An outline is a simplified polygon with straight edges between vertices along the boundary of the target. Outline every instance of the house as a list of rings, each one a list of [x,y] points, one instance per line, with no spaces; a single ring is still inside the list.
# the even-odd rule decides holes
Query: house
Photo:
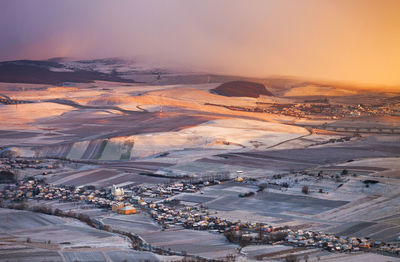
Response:
[[[124,207],[118,210],[120,211],[117,211],[121,214],[129,215],[130,214],[134,214],[136,213],[136,209],[134,207],[130,206],[126,206]]]
[[[113,184],[111,191],[112,195],[115,196],[124,196],[124,190],[123,188],[119,188],[114,185]]]
[[[119,212],[120,209],[124,207],[124,204],[121,202],[117,202],[113,204],[112,207],[112,211],[115,212]]]

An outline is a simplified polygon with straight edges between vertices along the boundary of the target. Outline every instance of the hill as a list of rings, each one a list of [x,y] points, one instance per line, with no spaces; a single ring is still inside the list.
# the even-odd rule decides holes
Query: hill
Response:
[[[89,83],[96,80],[118,82],[134,83],[135,81],[122,78],[115,74],[109,74],[95,71],[85,70],[79,68],[73,69],[66,68],[63,64],[51,61],[18,60],[20,61],[14,61],[0,62],[0,82],[17,83],[48,84],[56,85],[65,82]]]
[[[261,95],[270,96],[274,96],[271,92],[267,90],[263,84],[255,83],[256,82],[240,81],[230,81],[232,82],[227,82],[222,84],[216,88],[211,90],[215,93],[223,96],[234,97],[252,97],[256,98],[260,96]]]

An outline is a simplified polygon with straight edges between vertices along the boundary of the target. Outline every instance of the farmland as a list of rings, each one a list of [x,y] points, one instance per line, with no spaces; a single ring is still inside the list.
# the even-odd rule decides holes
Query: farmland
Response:
[[[52,83],[0,83],[0,93],[22,103],[1,105],[0,121],[6,124],[0,127],[0,169],[5,173],[0,188],[3,207],[0,211],[0,230],[3,234],[0,252],[0,261],[40,261],[44,258],[50,261],[121,261],[125,260],[176,261],[186,256],[194,259],[283,260],[292,253],[299,257],[309,256],[312,260],[341,261],[362,259],[366,261],[397,261],[400,232],[400,182],[399,178],[400,138],[397,132],[400,120],[397,114],[398,94],[356,90],[276,79],[243,79],[238,77],[180,73],[164,75],[158,82],[118,81],[114,78],[56,85]],[[156,78],[149,73],[133,71],[123,77]],[[135,214],[123,214],[123,208],[135,209]],[[251,95],[244,96],[247,87],[252,89]]]

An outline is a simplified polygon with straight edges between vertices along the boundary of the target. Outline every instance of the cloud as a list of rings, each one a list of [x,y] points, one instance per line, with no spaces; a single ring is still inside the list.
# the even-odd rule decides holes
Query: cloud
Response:
[[[37,0],[33,1],[19,0],[5,0],[0,2],[0,60],[31,58],[38,59],[60,56],[86,58],[148,56],[161,61],[168,61],[195,66],[204,70],[250,76],[291,75],[334,80],[341,80],[373,84],[400,85],[400,48],[400,17],[397,13],[400,9],[400,2],[395,0],[346,0],[329,1],[307,0],[302,1],[290,0],[254,0],[250,1],[228,0],[208,0],[198,1],[190,0],[148,1],[124,0],[115,1],[103,0]]]

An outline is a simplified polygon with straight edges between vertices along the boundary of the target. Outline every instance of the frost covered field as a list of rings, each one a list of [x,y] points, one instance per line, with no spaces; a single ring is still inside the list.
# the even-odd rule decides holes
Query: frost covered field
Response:
[[[1,223],[0,230],[2,236],[0,240],[1,246],[7,246],[7,248],[0,248],[0,261],[90,261],[120,261],[134,257],[136,259],[158,261],[159,257],[148,252],[144,252],[132,251],[129,247],[129,243],[126,239],[114,234],[94,229],[82,223],[72,219],[62,218],[26,211],[17,211],[5,209],[0,209],[0,219]]]
[[[215,259],[233,255],[239,260],[283,260],[288,254],[307,255],[314,261],[348,261],[357,260],[386,261],[387,257],[374,254],[333,254],[317,248],[259,245],[248,245],[239,252],[239,243],[231,243],[219,230],[194,230],[186,228],[172,217],[165,224],[156,222],[148,210],[140,208],[134,200],[136,187],[144,189],[143,197],[147,204],[164,202],[165,197],[158,186],[200,182],[199,190],[190,192],[176,191],[167,198],[177,202],[179,207],[201,207],[206,209],[207,217],[216,216],[230,221],[261,222],[271,225],[360,237],[368,237],[382,241],[395,241],[400,234],[399,213],[400,184],[398,175],[400,154],[399,116],[378,116],[374,106],[384,103],[394,108],[399,94],[370,92],[285,79],[245,79],[238,77],[163,70],[116,60],[68,61],[53,65],[39,83],[0,83],[0,96],[6,102],[0,106],[0,120],[5,124],[0,127],[0,163],[2,168],[16,173],[19,179],[37,179],[52,186],[83,190],[109,190],[114,185],[126,189],[126,201],[134,202],[139,211],[131,216],[118,214],[100,205],[92,205],[86,201],[33,200],[28,197],[28,203],[85,214],[113,229],[138,235],[154,247],[161,247],[172,252]],[[0,215],[1,244],[8,248],[0,249],[0,262],[14,255],[17,261],[40,261],[42,257],[52,261],[152,261],[182,259],[174,256],[164,257],[148,252],[134,251],[121,235],[95,229],[75,220],[22,211],[2,209]],[[25,161],[34,163],[23,168],[17,166]],[[374,108],[365,115],[360,114],[370,107]],[[341,113],[350,108],[356,108],[354,112]]]

